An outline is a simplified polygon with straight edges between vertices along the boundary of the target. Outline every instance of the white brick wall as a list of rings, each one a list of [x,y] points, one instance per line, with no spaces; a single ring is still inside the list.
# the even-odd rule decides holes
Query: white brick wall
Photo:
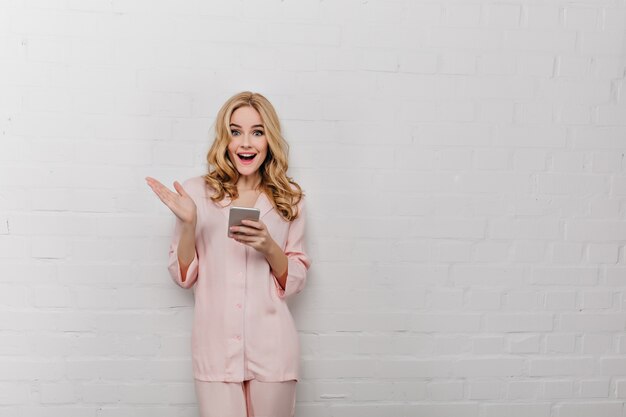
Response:
[[[261,92],[275,103],[291,146],[291,173],[309,194],[309,242],[314,262],[306,290],[291,305],[302,341],[302,380],[298,386],[297,417],[626,417],[626,2],[622,0],[537,1],[307,0],[7,0],[0,2],[0,417],[196,417],[189,352],[192,294],[173,285],[164,266],[174,217],[143,182],[148,174],[167,184],[203,173],[215,114],[226,98],[243,89]]]

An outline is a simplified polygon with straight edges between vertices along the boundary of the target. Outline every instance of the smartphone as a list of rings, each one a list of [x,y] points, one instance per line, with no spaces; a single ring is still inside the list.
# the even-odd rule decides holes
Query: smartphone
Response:
[[[233,235],[230,230],[230,226],[236,226],[243,225],[241,220],[247,219],[251,220],[258,221],[260,217],[260,209],[256,208],[239,207],[233,206],[229,210],[228,232],[228,236],[232,237]]]

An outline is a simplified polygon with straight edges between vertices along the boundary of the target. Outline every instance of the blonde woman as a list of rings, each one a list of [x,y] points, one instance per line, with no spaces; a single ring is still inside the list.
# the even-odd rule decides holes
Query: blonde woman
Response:
[[[147,176],[148,185],[177,217],[169,252],[169,271],[172,278],[180,287],[193,289],[195,301],[192,337],[192,358],[196,394],[201,417],[294,417],[296,384],[299,378],[299,360],[300,352],[298,335],[286,300],[303,289],[311,262],[304,247],[305,214],[304,195],[300,186],[288,176],[288,146],[282,135],[279,120],[271,103],[259,93],[242,92],[230,98],[221,108],[215,122],[216,137],[207,155],[209,171],[206,175],[190,178],[181,184],[174,181],[175,193],[153,178]],[[243,220],[243,225],[232,227],[233,237],[228,236],[228,215],[231,206],[260,208],[260,221]]]

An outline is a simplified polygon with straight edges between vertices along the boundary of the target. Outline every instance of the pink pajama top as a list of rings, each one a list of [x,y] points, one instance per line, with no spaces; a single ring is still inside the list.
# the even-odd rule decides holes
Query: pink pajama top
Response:
[[[289,223],[283,219],[265,194],[261,193],[254,206],[260,209],[260,219],[266,226],[272,238],[284,251],[288,258],[288,274],[284,291],[280,286],[264,256],[256,250],[227,236],[230,198],[226,197],[220,204],[211,201],[212,190],[201,176],[189,178],[182,185],[197,205],[197,224],[195,234],[196,254],[186,273],[186,280],[182,281],[177,252],[182,223],[177,217],[169,252],[168,270],[174,282],[183,288],[193,288],[195,302],[192,335],[192,358],[194,378],[200,380],[238,382],[251,379],[263,381],[299,380],[299,337],[286,300],[301,291],[305,285],[307,272],[311,262],[305,251],[304,233],[305,225],[304,197],[298,204],[299,216]]]

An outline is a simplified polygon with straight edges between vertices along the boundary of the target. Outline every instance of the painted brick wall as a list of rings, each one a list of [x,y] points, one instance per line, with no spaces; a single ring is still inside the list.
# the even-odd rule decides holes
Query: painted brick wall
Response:
[[[289,303],[301,334],[303,379],[298,386],[297,417],[626,417],[626,127],[625,60],[626,3],[622,0],[512,0],[507,2],[470,0],[325,0],[241,1],[213,0],[3,0],[0,9],[0,417],[196,417],[189,350],[193,294],[173,285],[166,270],[167,249],[175,218],[143,182],[148,174],[167,184],[203,173],[215,114],[226,98],[243,89],[262,92],[276,105],[291,147],[291,172],[309,195],[309,245],[314,262],[306,289]]]

